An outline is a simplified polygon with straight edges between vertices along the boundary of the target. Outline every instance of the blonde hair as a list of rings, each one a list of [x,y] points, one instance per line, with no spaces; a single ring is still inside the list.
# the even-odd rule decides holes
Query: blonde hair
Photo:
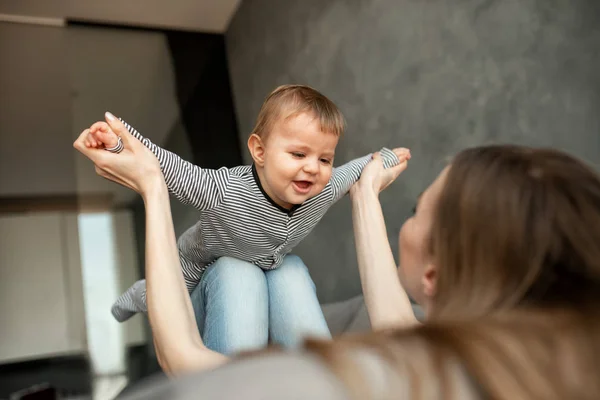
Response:
[[[345,121],[342,113],[332,101],[316,90],[310,87],[302,85],[284,85],[277,88],[267,96],[258,114],[257,121],[252,133],[266,139],[271,131],[276,121],[291,118],[303,113],[307,113],[318,119],[323,132],[341,136],[345,129]]]
[[[317,356],[341,381],[353,398],[362,400],[397,399],[461,399],[529,400],[590,399],[600,398],[600,315],[595,311],[581,313],[556,310],[552,312],[538,311],[511,312],[477,320],[434,323],[429,323],[410,329],[343,338],[332,342],[308,341],[305,346],[309,353]]]
[[[453,159],[435,208],[430,237],[430,253],[437,270],[437,286],[428,315],[430,319],[475,318],[499,311],[523,306],[549,308],[595,301],[600,297],[600,178],[591,168],[575,158],[560,151],[513,146],[486,146],[464,150]]]

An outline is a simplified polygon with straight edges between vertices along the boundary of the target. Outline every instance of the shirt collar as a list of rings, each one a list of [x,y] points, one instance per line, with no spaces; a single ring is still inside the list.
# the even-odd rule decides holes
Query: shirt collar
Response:
[[[297,209],[301,206],[299,205],[293,205],[291,209],[287,209],[283,207],[278,204],[267,194],[262,185],[259,177],[254,162],[252,165],[252,174],[256,184],[265,198],[274,206],[279,210],[286,213],[290,215]]]

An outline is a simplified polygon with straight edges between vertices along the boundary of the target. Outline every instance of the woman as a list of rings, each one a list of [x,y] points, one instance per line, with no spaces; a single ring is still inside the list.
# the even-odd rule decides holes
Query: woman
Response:
[[[589,376],[597,377],[598,346],[590,333],[598,333],[595,309],[598,304],[600,259],[596,245],[600,240],[600,180],[590,169],[563,153],[510,147],[487,147],[463,151],[421,197],[416,215],[403,226],[400,237],[401,263],[398,281],[377,196],[400,172],[384,170],[378,160],[370,164],[352,192],[358,258],[367,306],[375,329],[416,324],[403,286],[422,304],[430,321],[463,320],[459,323],[430,324],[394,334],[387,333],[353,342],[346,340],[329,344],[312,344],[315,356],[303,356],[299,366],[312,371],[329,390],[332,397],[359,393],[358,385],[391,377],[398,378],[403,370],[440,372],[434,378],[440,385],[449,380],[454,390],[474,396],[497,393],[497,375],[475,370],[486,354],[505,360],[495,364],[508,380],[520,378],[515,367],[527,361],[540,372],[535,377],[558,393],[575,393],[584,382],[592,395],[600,393]],[[140,192],[147,207],[147,272],[149,317],[161,366],[169,373],[211,368],[226,362],[226,358],[205,348],[197,332],[190,301],[180,273],[166,189],[154,157],[120,126],[112,127],[122,135],[126,150],[118,156],[85,148],[78,139],[74,146],[95,162],[99,174]],[[419,386],[408,380],[398,389],[394,378],[374,386],[364,385],[368,398],[379,398],[373,391],[407,390],[413,395]],[[571,369],[562,368],[547,355],[563,337],[562,351]],[[269,370],[278,376],[270,382],[283,382],[290,372],[272,359]],[[538,351],[539,356],[502,351],[501,345],[514,342],[524,351]],[[221,371],[243,374],[244,363],[237,362]],[[514,330],[523,324],[536,333],[525,337]],[[472,322],[486,314],[495,317],[487,324]],[[564,335],[552,334],[551,323],[564,328]],[[569,352],[586,344],[587,351]],[[593,366],[588,375],[578,374]],[[262,381],[253,375],[253,384]],[[423,360],[421,367],[412,360]],[[533,346],[539,337],[541,346]],[[381,372],[369,377],[369,371]],[[544,361],[552,366],[542,368]]]
[[[420,197],[414,216],[403,225],[399,238],[400,256],[399,279],[395,279],[396,267],[385,236],[385,228],[377,195],[382,185],[376,175],[356,185],[352,194],[358,255],[364,292],[370,317],[375,329],[407,324],[406,299],[403,288],[422,306],[428,320],[453,319],[470,319],[522,306],[548,308],[583,304],[598,298],[600,275],[600,182],[596,173],[579,161],[561,152],[512,146],[488,146],[465,150],[456,156],[452,162]]]

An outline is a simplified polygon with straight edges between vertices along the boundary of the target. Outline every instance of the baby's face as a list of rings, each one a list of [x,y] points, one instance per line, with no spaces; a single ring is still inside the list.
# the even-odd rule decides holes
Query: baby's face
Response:
[[[275,123],[265,142],[264,167],[263,173],[266,182],[262,182],[265,189],[275,202],[286,208],[302,203],[320,193],[324,188],[330,179],[335,151],[339,138],[334,134],[321,132],[319,120],[311,115],[303,113],[291,118],[280,120]]]

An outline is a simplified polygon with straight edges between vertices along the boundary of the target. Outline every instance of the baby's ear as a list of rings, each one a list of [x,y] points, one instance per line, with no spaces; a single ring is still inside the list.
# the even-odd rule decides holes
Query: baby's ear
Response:
[[[264,164],[265,150],[265,146],[263,141],[261,137],[253,132],[248,140],[248,148],[250,152],[255,164],[262,167]]]

